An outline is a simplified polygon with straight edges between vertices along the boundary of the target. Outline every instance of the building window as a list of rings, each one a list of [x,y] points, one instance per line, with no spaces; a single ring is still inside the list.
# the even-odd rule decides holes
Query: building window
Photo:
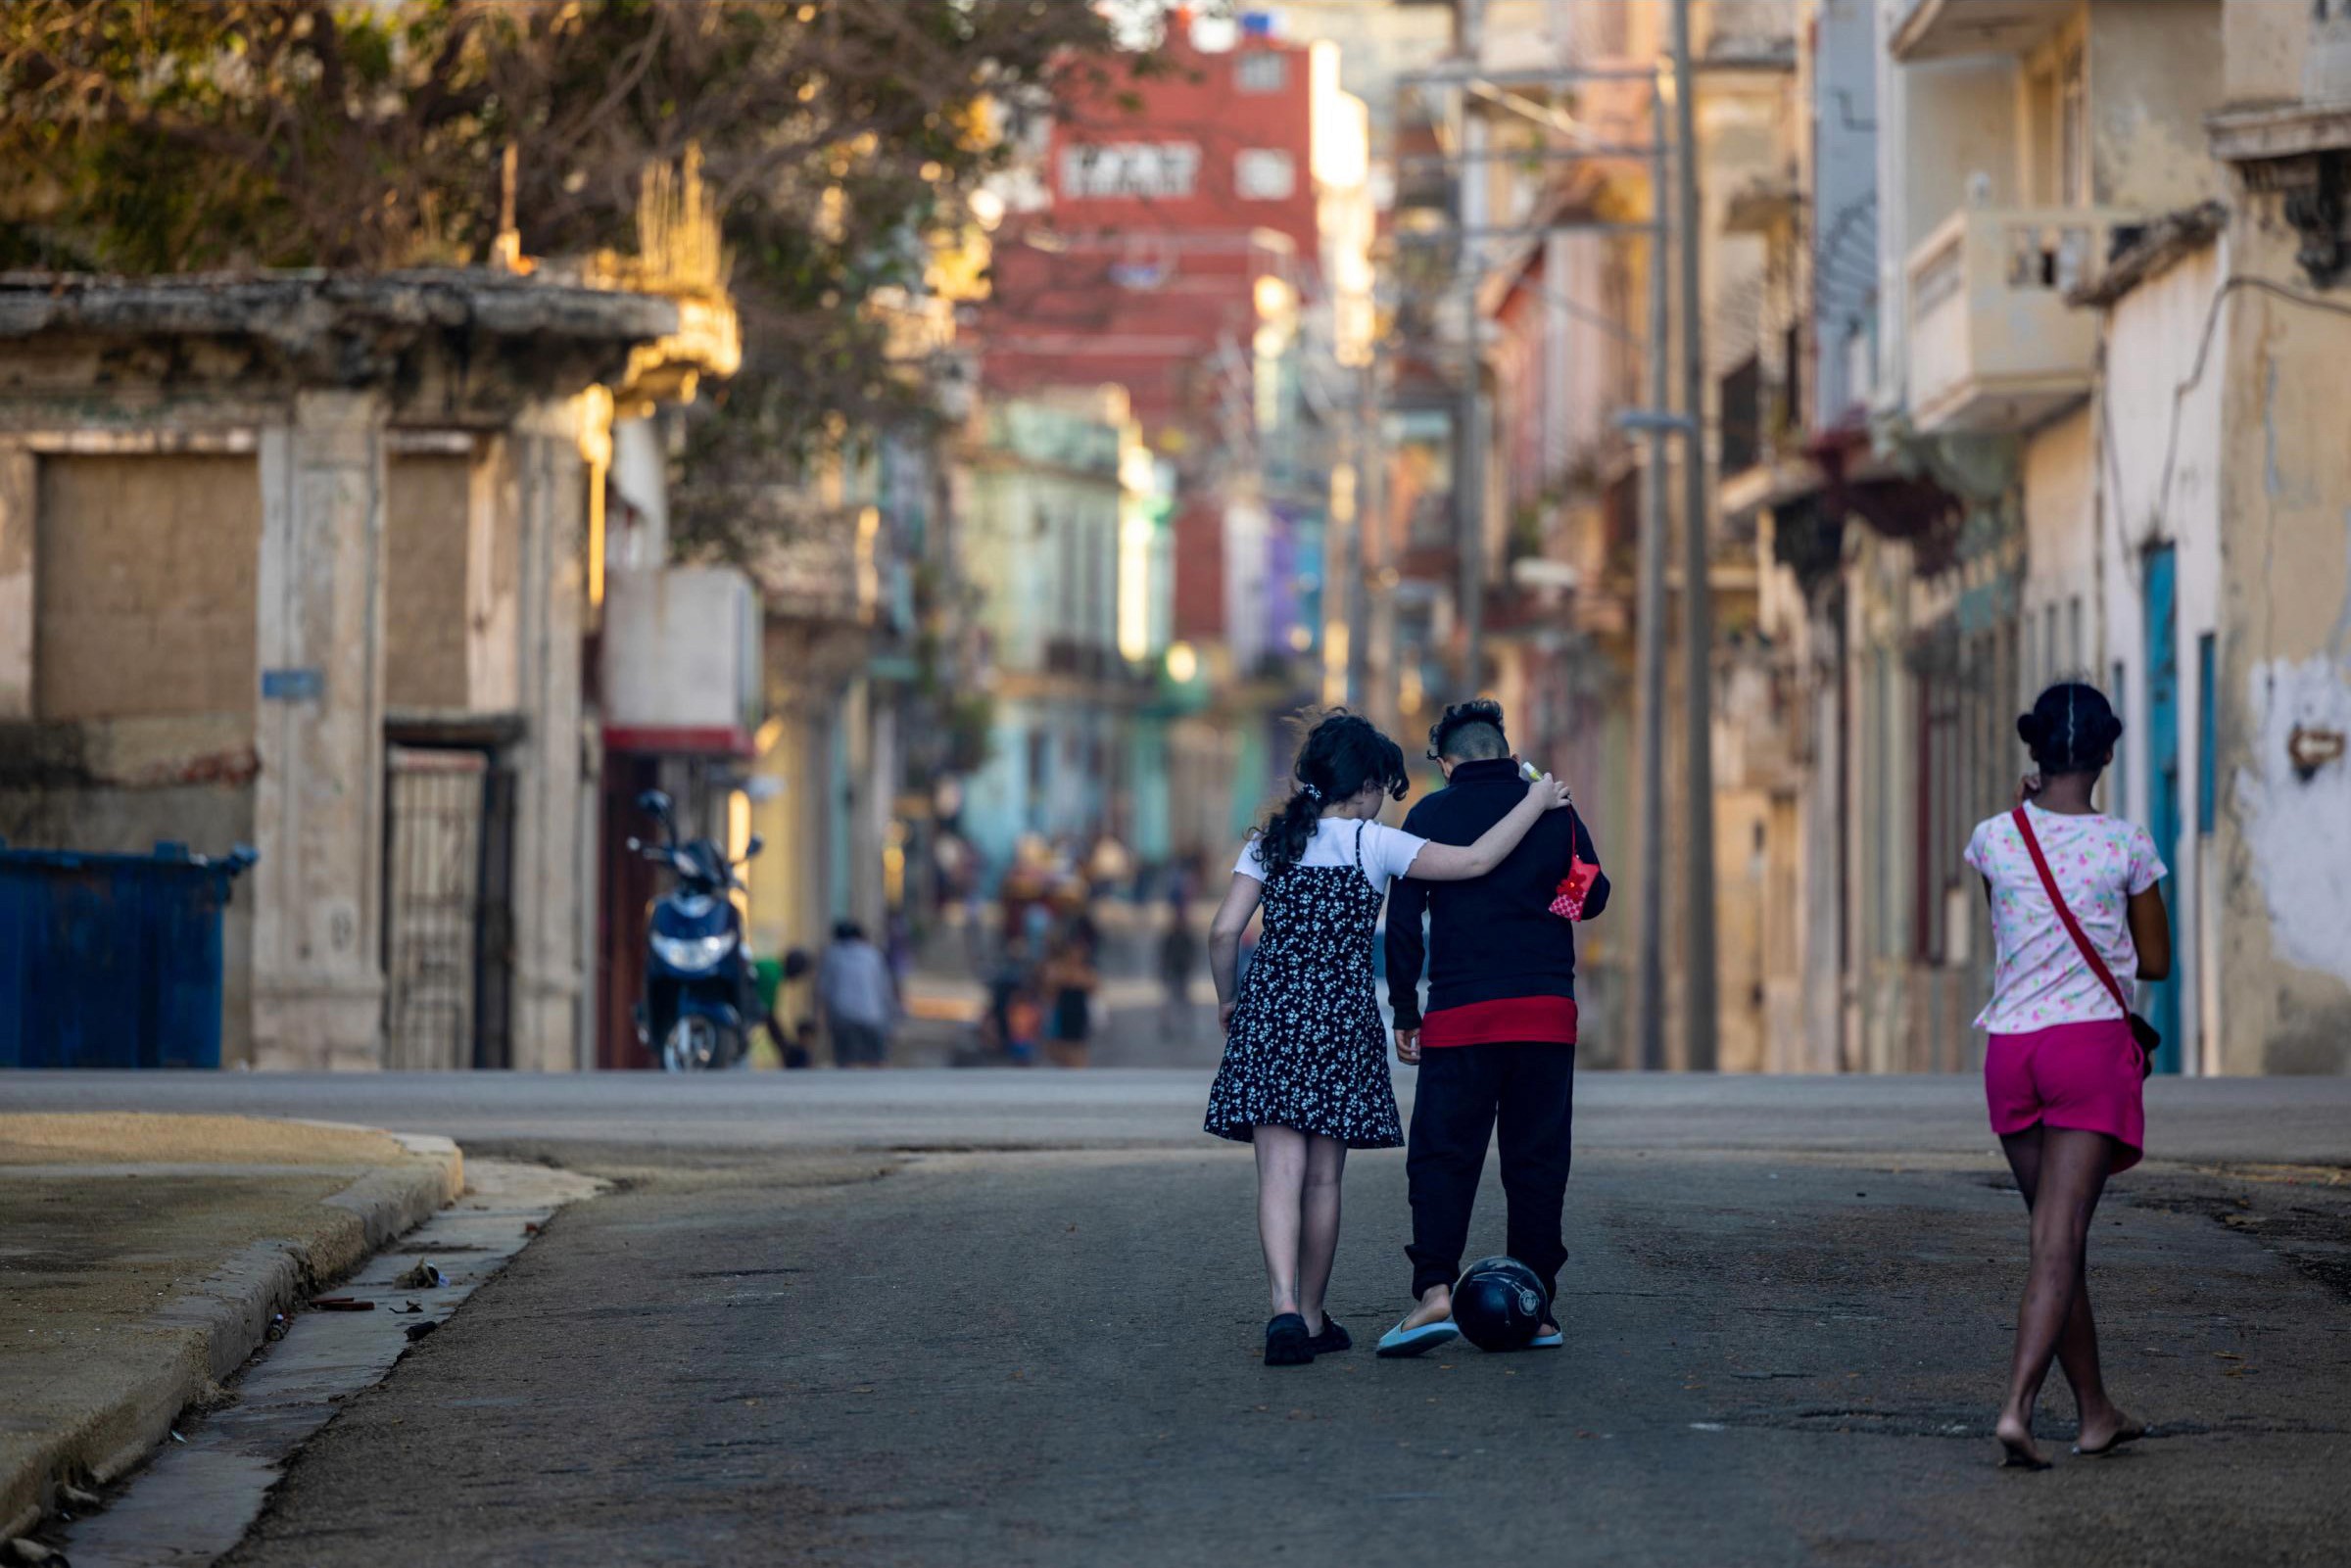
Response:
[[[1063,149],[1060,192],[1065,198],[1187,197],[1192,194],[1200,158],[1199,147],[1188,143],[1128,143],[1075,145]]]
[[[1235,85],[1240,92],[1259,94],[1278,93],[1284,89],[1287,79],[1287,59],[1283,54],[1269,49],[1242,53],[1235,62]]]
[[[1800,435],[1803,423],[1803,367],[1805,345],[1801,322],[1791,322],[1785,329],[1781,349],[1782,370],[1778,404],[1772,423],[1776,433],[1790,437]]]
[[[1235,190],[1239,198],[1254,200],[1283,200],[1292,196],[1295,189],[1295,170],[1293,156],[1287,150],[1250,149],[1238,153],[1235,162]]]
[[[1742,473],[1759,463],[1761,456],[1761,372],[1757,356],[1751,355],[1718,382],[1718,468],[1724,476]]]

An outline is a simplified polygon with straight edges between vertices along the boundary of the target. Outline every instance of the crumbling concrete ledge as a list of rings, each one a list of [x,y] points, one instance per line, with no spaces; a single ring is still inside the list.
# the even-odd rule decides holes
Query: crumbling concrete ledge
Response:
[[[451,1140],[333,1124],[233,1117],[0,1116],[0,1540],[23,1532],[54,1507],[62,1484],[105,1484],[133,1468],[168,1437],[181,1410],[219,1398],[219,1387],[265,1340],[273,1318],[353,1270],[378,1249],[453,1202],[464,1189],[462,1155]]]

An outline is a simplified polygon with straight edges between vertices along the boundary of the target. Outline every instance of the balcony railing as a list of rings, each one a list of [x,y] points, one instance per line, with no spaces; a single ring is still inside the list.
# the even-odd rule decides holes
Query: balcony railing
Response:
[[[2087,395],[2097,335],[2095,315],[2067,305],[2067,292],[2092,280],[2110,251],[2112,229],[2128,215],[2100,209],[1969,209],[1951,215],[1912,253],[1907,265],[1909,332],[1908,402],[1913,422],[1922,432],[2024,429]]]

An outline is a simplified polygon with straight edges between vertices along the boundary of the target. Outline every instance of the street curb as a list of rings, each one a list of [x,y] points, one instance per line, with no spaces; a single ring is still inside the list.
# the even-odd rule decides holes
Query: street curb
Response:
[[[232,1256],[195,1288],[174,1299],[140,1326],[155,1332],[156,1348],[117,1396],[47,1439],[10,1472],[0,1474],[0,1541],[24,1533],[52,1509],[61,1482],[110,1482],[136,1466],[168,1437],[180,1411],[238,1369],[264,1341],[274,1316],[319,1287],[345,1276],[386,1244],[455,1201],[465,1188],[462,1154],[449,1138],[386,1132],[417,1159],[410,1165],[376,1167],[320,1205],[343,1215],[306,1241],[264,1240]]]

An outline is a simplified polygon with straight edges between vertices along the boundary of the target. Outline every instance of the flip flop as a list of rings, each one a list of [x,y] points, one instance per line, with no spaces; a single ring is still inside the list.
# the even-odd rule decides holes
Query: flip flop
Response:
[[[1402,1320],[1378,1341],[1376,1355],[1383,1358],[1397,1358],[1416,1356],[1458,1338],[1460,1332],[1456,1324],[1450,1318],[1408,1329]]]
[[[1528,1343],[1527,1350],[1552,1350],[1563,1348],[1563,1332],[1556,1329],[1549,1333],[1540,1333]]]

